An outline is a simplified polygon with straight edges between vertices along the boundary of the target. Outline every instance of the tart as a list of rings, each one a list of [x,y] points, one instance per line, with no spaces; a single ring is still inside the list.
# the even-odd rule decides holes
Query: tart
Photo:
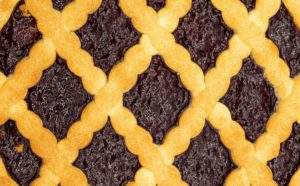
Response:
[[[0,185],[38,185],[95,185],[207,185],[211,186],[226,185],[284,185],[298,186],[300,182],[300,128],[299,124],[300,92],[300,25],[299,0],[172,0],[43,0],[0,0],[0,158]]]

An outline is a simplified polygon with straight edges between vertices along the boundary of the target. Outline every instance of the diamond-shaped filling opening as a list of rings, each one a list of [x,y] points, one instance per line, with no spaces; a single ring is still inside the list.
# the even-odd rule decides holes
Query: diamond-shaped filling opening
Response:
[[[92,96],[88,94],[85,90],[83,86],[80,78],[76,76],[69,70],[65,61],[59,57],[57,57],[55,64],[43,72],[43,76],[36,86],[30,88],[27,97],[25,98],[28,104],[30,109],[40,116],[43,122],[44,126],[54,133],[58,140],[59,140],[65,137],[70,126],[74,122],[79,119],[82,111],[85,106],[92,100]]]
[[[20,185],[29,185],[29,183],[35,179],[38,175],[41,164],[41,159],[36,156],[32,151],[30,147],[29,141],[22,136],[19,132],[14,121],[9,120],[4,124],[0,126],[0,155],[10,176]]]
[[[250,56],[243,61],[243,67],[238,74],[231,79],[230,87],[227,92],[224,96],[220,101],[226,105],[229,109],[231,111],[232,119],[238,122],[242,127],[245,131],[247,139],[253,142],[259,137],[259,135],[265,132],[266,123],[272,113],[275,111],[276,107],[277,98],[276,98],[274,89],[272,86],[264,76],[262,68],[255,64],[254,60]]]
[[[166,0],[147,0],[147,5],[152,7],[154,10],[158,11],[165,6]]]
[[[76,32],[80,39],[82,44],[82,48],[88,51],[92,56],[94,60],[96,66],[100,67],[107,75],[116,63],[120,62],[125,53],[129,48],[138,43],[140,35],[134,28],[132,24],[130,19],[122,12],[118,5],[118,0],[103,0],[101,5],[99,9],[93,14],[89,15],[87,23],[80,29]]]
[[[55,9],[60,11],[63,10],[64,7],[73,1],[75,0],[52,0],[53,5],[53,9],[54,7]]]
[[[225,180],[227,176],[236,166],[231,159],[230,155],[228,151],[223,145],[217,132],[210,124],[209,122],[206,122],[202,132],[196,137],[192,140],[188,150],[182,154],[175,157],[174,165],[180,170],[183,180],[192,185],[209,185],[207,186],[223,185]]]
[[[30,49],[37,41],[41,39],[41,34],[38,30],[35,19],[30,16],[28,17],[24,16],[22,12],[19,7],[24,4],[24,0],[22,0],[17,4],[15,9],[10,18],[6,24],[0,32],[0,71],[7,75],[12,73],[16,65],[20,60],[29,55]]]
[[[180,19],[179,27],[174,31],[174,35],[177,42],[185,47],[190,53],[193,61],[201,67],[204,72],[206,72],[210,69],[215,66],[215,62],[219,54],[223,51],[228,48],[228,40],[232,37],[233,31],[228,27],[226,25],[222,19],[221,12],[214,7],[210,1],[204,0],[194,0],[192,3],[192,7],[187,15]]]
[[[129,152],[125,145],[123,137],[122,137],[115,132],[109,120],[108,122],[102,130],[95,133],[92,141],[89,146],[84,149],[80,150],[78,158],[73,164],[83,170],[87,177],[90,185],[126,185],[129,181],[133,181],[135,173],[141,166],[138,161],[138,157]]]
[[[148,69],[142,74],[138,76],[138,80],[135,86],[128,92],[124,94],[124,105],[132,111],[137,119],[139,125],[140,125],[150,132],[153,137],[155,143],[161,144],[165,135],[171,127],[175,126],[182,111],[186,108],[189,103],[190,96],[188,92],[181,83],[177,74],[167,67],[160,56],[154,56]]]
[[[284,59],[287,63],[289,67],[291,72],[289,76],[294,77],[300,72],[300,32],[297,28],[293,20],[285,6],[284,7],[283,3],[280,9],[275,16],[271,18],[269,27],[267,33],[267,37],[271,39],[278,47],[280,52],[280,57]]]
[[[284,142],[281,145],[279,156],[268,162],[268,165],[271,169],[273,173],[274,180],[281,186],[288,185],[291,179],[294,174],[300,167],[300,126],[298,123],[294,123],[292,132],[289,138]]]

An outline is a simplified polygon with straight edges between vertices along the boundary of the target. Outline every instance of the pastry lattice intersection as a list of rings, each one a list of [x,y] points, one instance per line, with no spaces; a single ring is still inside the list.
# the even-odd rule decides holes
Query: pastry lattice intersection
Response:
[[[299,120],[300,101],[296,98],[300,91],[300,77],[291,78],[289,69],[285,62],[280,58],[277,46],[270,40],[265,37],[270,18],[279,10],[280,4],[284,3],[290,12],[296,24],[300,29],[300,13],[297,8],[300,4],[300,0],[265,0],[257,1],[256,7],[249,13],[244,4],[237,0],[212,0],[213,5],[221,11],[225,23],[236,32],[229,42],[229,48],[218,57],[215,68],[211,69],[205,76],[199,66],[192,62],[189,52],[182,46],[176,43],[172,32],[177,28],[179,19],[185,15],[191,7],[191,0],[167,0],[165,7],[156,12],[153,8],[147,6],[146,0],[120,0],[119,5],[124,13],[131,18],[134,26],[142,35],[139,43],[128,50],[122,62],[116,65],[107,77],[103,71],[96,67],[90,54],[80,47],[80,40],[74,32],[86,23],[88,15],[97,10],[101,5],[101,0],[76,0],[67,5],[61,12],[54,10],[51,0],[25,0],[26,6],[33,17],[37,20],[39,31],[43,34],[43,38],[33,46],[28,57],[24,58],[18,63],[12,76],[6,76],[0,73],[0,120],[2,125],[8,119],[15,120],[18,129],[23,136],[29,139],[32,149],[43,161],[38,178],[31,183],[35,185],[88,185],[87,178],[81,170],[72,165],[78,155],[78,151],[86,146],[91,142],[94,132],[101,130],[104,126],[109,115],[113,127],[116,132],[124,137],[127,148],[134,154],[138,155],[142,167],[136,172],[135,180],[127,185],[189,185],[181,179],[180,171],[173,165],[174,157],[186,151],[190,143],[190,139],[200,134],[207,118],[218,131],[224,145],[230,152],[232,158],[238,168],[231,172],[224,183],[230,185],[278,185],[273,179],[272,172],[267,165],[268,161],[278,156],[280,144],[287,139],[291,132],[293,123]],[[191,103],[181,116],[177,127],[173,128],[166,136],[162,145],[155,145],[149,132],[139,126],[132,112],[123,106],[123,94],[133,87],[137,80],[137,75],[142,73],[149,67],[152,56],[160,53],[168,67],[180,74],[180,78],[186,89],[191,92]],[[80,120],[75,122],[70,128],[66,138],[58,142],[55,137],[48,129],[44,128],[41,119],[34,113],[28,110],[24,97],[28,89],[36,84],[40,79],[43,71],[54,63],[57,54],[65,59],[69,69],[82,79],[83,85],[87,92],[94,95],[94,100],[84,108]],[[241,68],[243,59],[251,55],[260,66],[264,68],[264,75],[275,88],[279,100],[276,113],[271,116],[267,123],[266,132],[259,137],[254,144],[245,138],[245,133],[240,125],[231,119],[229,109],[218,100],[226,93],[229,86],[231,77],[237,74]],[[2,28],[10,16],[18,0],[1,0],[0,5],[0,28]],[[8,174],[2,161],[0,161],[0,184],[5,185],[17,185]],[[300,169],[291,178],[290,185],[295,186],[300,183]]]

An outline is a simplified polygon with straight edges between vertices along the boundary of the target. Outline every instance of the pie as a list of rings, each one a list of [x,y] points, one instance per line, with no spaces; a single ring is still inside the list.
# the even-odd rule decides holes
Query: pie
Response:
[[[105,185],[167,185],[217,186],[221,185],[256,186],[264,185],[300,186],[300,78],[300,0],[133,0],[0,0],[0,181],[0,185],[42,186]]]

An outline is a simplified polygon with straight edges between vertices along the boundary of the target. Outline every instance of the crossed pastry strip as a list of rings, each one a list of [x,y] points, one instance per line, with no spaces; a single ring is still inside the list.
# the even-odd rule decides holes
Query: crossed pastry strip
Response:
[[[256,8],[248,15],[246,8],[243,4],[236,0],[212,0],[214,6],[221,10],[224,19],[227,24],[234,29],[240,39],[247,45],[251,47],[251,52],[253,57],[258,64],[264,68],[264,76],[274,85],[279,101],[277,108],[277,112],[270,117],[267,123],[266,132],[260,136],[254,144],[244,141],[244,131],[233,121],[231,121],[229,113],[225,114],[225,109],[218,108],[223,110],[223,116],[217,119],[217,112],[212,114],[212,123],[217,122],[224,124],[223,120],[227,121],[227,125],[235,126],[236,130],[227,131],[236,137],[235,142],[226,138],[226,132],[220,131],[222,142],[230,149],[233,160],[242,169],[234,171],[227,179],[227,183],[238,183],[239,180],[246,180],[240,178],[246,171],[249,182],[245,185],[253,184],[254,185],[277,185],[272,180],[272,172],[266,166],[268,161],[278,156],[280,148],[280,144],[288,138],[292,130],[292,124],[299,119],[299,114],[300,103],[298,97],[300,89],[300,80],[299,76],[294,79],[289,78],[290,72],[285,62],[280,58],[278,49],[274,43],[270,40],[265,38],[265,32],[268,26],[268,19],[277,12],[280,6],[281,1],[270,1],[266,0],[262,1],[257,1]],[[294,185],[299,184],[299,169],[291,180],[289,185]],[[297,7],[300,1],[283,1],[289,7]],[[300,18],[291,11],[294,18],[299,23]]]
[[[1,87],[0,98],[3,104],[0,106],[1,112],[1,123],[3,123],[9,118],[15,120],[19,131],[25,137],[29,139],[32,149],[38,156],[42,158],[44,163],[41,168],[40,173],[40,177],[31,184],[34,185],[58,185],[59,181],[63,185],[87,185],[87,180],[83,172],[72,165],[72,156],[65,155],[70,148],[76,148],[83,140],[77,138],[76,133],[69,131],[68,138],[73,140],[72,147],[64,148],[67,144],[68,140],[61,141],[58,144],[55,137],[48,129],[44,128],[42,122],[38,116],[27,109],[27,105],[23,100],[27,92],[28,88],[36,84],[39,80],[43,71],[54,63],[56,56],[56,52],[67,60],[68,67],[78,76],[82,78],[83,84],[88,92],[93,94],[99,89],[105,80],[105,75],[101,70],[95,67],[91,56],[80,48],[80,41],[73,31],[81,27],[86,22],[88,14],[94,12],[100,6],[101,0],[97,1],[91,0],[79,0],[75,1],[66,7],[61,13],[53,9],[51,0],[44,1],[28,0],[26,4],[32,14],[37,17],[40,31],[43,33],[43,39],[33,46],[28,57],[23,59],[16,67],[13,75],[6,78],[2,75],[3,86]],[[81,120],[85,121],[83,116]],[[10,184],[5,182],[3,184]]]
[[[221,139],[230,150],[234,161],[236,162],[240,169],[231,174],[226,183],[229,185],[240,183],[244,185],[277,185],[272,178],[272,173],[267,165],[267,161],[277,156],[280,148],[280,143],[286,140],[291,132],[292,123],[298,119],[293,117],[289,114],[292,112],[296,115],[297,108],[287,110],[286,107],[290,108],[290,105],[297,100],[297,86],[298,88],[297,79],[293,80],[289,77],[289,70],[284,61],[280,59],[277,47],[269,40],[265,39],[265,32],[268,26],[269,19],[278,11],[281,1],[257,1],[256,9],[249,15],[244,5],[237,0],[227,1],[217,1],[213,1],[214,5],[222,11],[226,23],[234,29],[237,33],[231,40],[229,44],[229,49],[219,57],[216,64],[216,68],[212,69],[205,77],[205,87],[198,92],[188,86],[184,78],[185,74],[192,71],[187,65],[190,61],[184,50],[175,50],[176,44],[167,36],[166,29],[170,34],[175,28],[171,26],[177,26],[176,13],[173,12],[168,15],[168,5],[158,13],[158,21],[152,16],[151,11],[147,9],[144,2],[136,1],[121,1],[120,6],[127,15],[132,18],[133,23],[139,32],[149,36],[152,45],[164,58],[168,66],[179,73],[183,83],[192,94],[192,102],[190,106],[183,114],[179,121],[179,127],[175,128],[168,133],[164,142],[160,148],[170,166],[173,161],[174,156],[179,154],[186,150],[189,143],[190,138],[194,137],[192,133],[196,133],[202,130],[204,119],[209,113],[213,125],[220,130]],[[278,106],[278,112],[273,115],[270,119],[267,126],[267,132],[261,136],[254,145],[245,139],[244,132],[240,126],[235,122],[231,121],[230,113],[226,107],[220,103],[214,108],[219,98],[225,94],[228,88],[230,79],[233,76],[240,70],[242,59],[249,55],[251,51],[256,62],[265,69],[265,75],[275,87],[278,95],[281,100]],[[183,72],[176,63],[184,62],[185,66]],[[296,184],[297,172],[292,179],[290,185]],[[231,122],[223,124],[224,118]],[[143,12],[146,17],[142,18],[139,16]],[[191,72],[190,83],[194,80]],[[180,182],[178,177],[178,182],[173,181],[177,186]],[[283,119],[286,122],[279,126]],[[198,113],[203,114],[201,118]],[[149,28],[149,24],[154,27]],[[287,99],[287,103],[282,103]],[[268,8],[271,3],[272,7]]]
[[[256,9],[249,15],[244,6],[237,0],[216,0],[212,3],[222,11],[225,22],[238,33],[229,40],[229,49],[223,52],[218,58],[215,68],[209,71],[204,79],[202,70],[190,60],[190,56],[186,49],[175,43],[174,36],[170,33],[176,29],[180,17],[184,16],[190,8],[191,0],[169,0],[164,8],[157,13],[151,8],[146,6],[146,0],[121,0],[120,5],[124,12],[131,18],[136,29],[142,33],[141,42],[128,50],[123,61],[113,68],[107,81],[103,72],[94,66],[91,56],[80,48],[80,42],[77,36],[72,32],[82,26],[86,20],[86,16],[98,8],[100,1],[89,1],[79,0],[70,4],[60,13],[54,10],[50,1],[27,0],[26,3],[31,13],[38,21],[39,30],[44,34],[44,38],[33,47],[28,58],[21,61],[17,66],[13,76],[7,78],[2,75],[1,79],[2,85],[0,95],[0,101],[7,101],[0,108],[3,112],[0,118],[4,121],[9,117],[15,120],[22,135],[29,139],[33,150],[36,154],[43,158],[45,164],[41,167],[40,176],[32,185],[56,185],[60,182],[64,185],[87,185],[87,180],[81,171],[71,165],[78,155],[78,150],[88,145],[92,138],[94,132],[100,130],[104,125],[109,114],[115,131],[124,136],[126,145],[131,152],[138,155],[142,168],[136,173],[134,185],[187,185],[181,179],[180,173],[172,164],[175,156],[185,151],[188,147],[191,139],[200,133],[204,125],[204,121],[207,116],[215,128],[219,130],[222,141],[229,150],[234,161],[240,168],[232,172],[227,179],[226,184],[245,185],[277,185],[272,179],[272,173],[266,165],[267,161],[277,156],[279,151],[280,143],[285,140],[291,132],[291,123],[297,120],[299,104],[296,99],[300,87],[298,77],[294,80],[289,77],[289,69],[283,60],[279,58],[277,47],[265,38],[264,34],[268,24],[268,19],[278,11],[280,0],[274,1],[269,0],[257,1]],[[129,90],[135,83],[138,75],[146,70],[149,65],[151,58],[155,53],[163,56],[167,65],[180,74],[181,81],[192,94],[192,102],[180,118],[178,127],[173,128],[167,135],[164,143],[160,146],[153,144],[151,134],[138,125],[134,116],[129,110],[123,107],[122,102],[123,93]],[[62,58],[66,59],[69,68],[77,75],[81,77],[86,90],[95,96],[95,100],[88,105],[82,113],[81,120],[74,123],[69,130],[66,138],[58,143],[50,131],[42,127],[42,123],[36,114],[27,110],[26,104],[23,100],[28,88],[34,85],[40,78],[42,71],[54,63],[56,51]],[[247,57],[252,50],[253,58],[265,69],[265,75],[275,87],[280,100],[277,113],[273,114],[267,124],[267,132],[260,137],[254,145],[246,140],[242,128],[235,122],[231,120],[229,110],[217,100],[226,93],[230,83],[230,78],[237,74],[241,67],[243,58]],[[295,184],[299,178],[299,170],[291,180],[291,185]],[[284,2],[292,7],[293,2],[288,0]],[[295,20],[300,21],[291,9]],[[269,7],[269,3],[273,3],[273,7]],[[50,16],[53,21],[49,24]],[[270,54],[265,56],[263,52]]]

